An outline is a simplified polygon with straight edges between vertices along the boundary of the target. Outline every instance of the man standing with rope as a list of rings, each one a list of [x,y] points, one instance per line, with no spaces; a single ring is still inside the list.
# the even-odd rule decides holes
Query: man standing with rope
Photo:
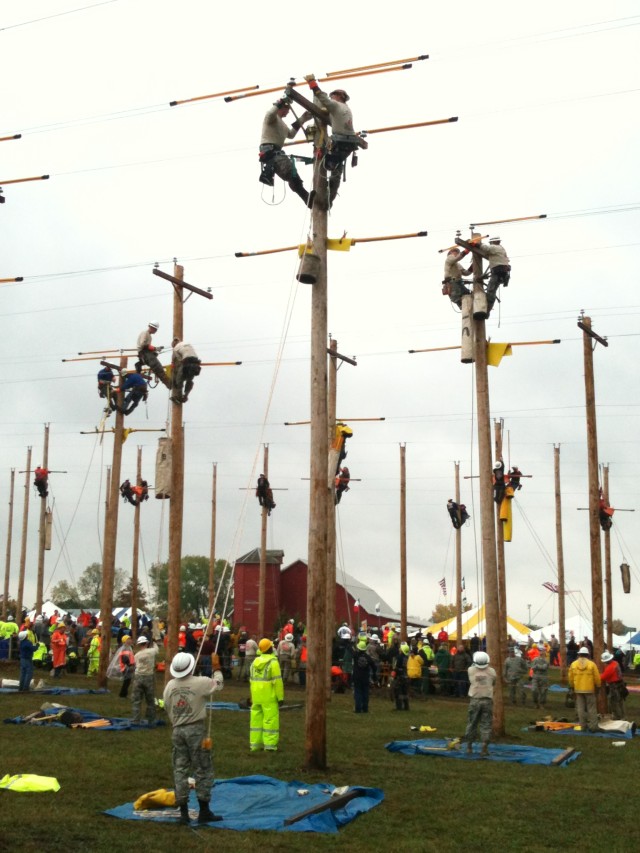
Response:
[[[165,708],[173,727],[172,741],[173,749],[172,755],[176,802],[180,810],[180,822],[187,826],[190,822],[188,807],[189,787],[189,774],[193,773],[199,808],[198,823],[203,824],[223,820],[222,816],[214,814],[210,809],[211,792],[213,784],[213,769],[211,755],[212,744],[205,725],[207,701],[213,693],[223,689],[225,679],[218,669],[211,678],[192,675],[196,662],[194,656],[185,652],[178,652],[174,657],[170,667],[172,678],[166,685],[163,695]]]

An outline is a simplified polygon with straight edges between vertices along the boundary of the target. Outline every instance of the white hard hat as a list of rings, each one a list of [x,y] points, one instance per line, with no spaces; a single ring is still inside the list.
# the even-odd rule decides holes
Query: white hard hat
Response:
[[[587,655],[587,657],[590,653],[588,648],[584,646],[583,646],[579,648],[578,653],[580,655]]]
[[[601,662],[606,663],[612,660],[613,660],[613,656],[614,655],[609,652],[604,652],[601,657]]]
[[[489,655],[485,652],[479,651],[474,653],[473,658],[473,663],[479,668],[483,668],[487,667],[490,661]]]
[[[185,652],[179,652],[174,657],[170,667],[171,674],[176,678],[182,678],[188,675],[193,671],[196,662],[194,656]]]
[[[157,330],[159,329],[159,323],[157,322],[150,322],[149,321],[148,326]]]
[[[291,633],[287,633],[284,638],[285,640],[290,642],[291,641],[293,640],[293,636]]]
[[[28,632],[24,630],[18,633],[18,639],[21,641],[27,638],[28,634]]]
[[[494,463],[493,470],[500,469],[502,466],[502,462],[498,460]]]
[[[140,636],[137,640],[137,644],[147,644],[149,641],[147,637],[143,635],[144,636]]]

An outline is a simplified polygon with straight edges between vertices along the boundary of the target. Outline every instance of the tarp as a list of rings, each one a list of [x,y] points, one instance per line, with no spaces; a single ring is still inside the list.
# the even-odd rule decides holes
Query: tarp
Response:
[[[636,735],[630,728],[627,732],[613,731],[601,731],[591,732],[587,730],[566,729],[558,730],[551,729],[542,732],[546,734],[563,734],[569,736],[579,736],[602,737],[617,740],[632,740]],[[522,731],[535,731],[530,727],[525,727]]]
[[[456,749],[447,749],[448,741],[440,739],[425,739],[408,741],[394,741],[386,744],[385,748],[391,752],[398,752],[408,755],[420,755],[459,759],[474,761],[492,761],[516,763],[530,765],[540,765],[551,766],[554,760],[559,758],[566,750],[507,744],[490,744],[488,756],[484,757],[480,755],[481,746],[477,743],[473,745],[474,750],[470,755],[466,750],[466,745]],[[564,766],[578,757],[580,753],[575,751],[556,766]]]
[[[3,723],[14,724],[25,724],[41,726],[55,726],[65,728],[67,727],[57,719],[46,720],[46,717],[57,717],[60,712],[66,710],[81,714],[84,724],[104,719],[104,715],[94,713],[83,709],[60,707],[55,707],[44,710],[45,718],[41,720],[29,720],[22,716],[4,719]],[[107,726],[100,726],[94,730],[99,731],[120,731],[146,729],[150,728],[148,723],[134,723],[128,718],[109,717]],[[166,725],[164,720],[155,720],[153,727]]]
[[[103,694],[109,692],[107,689],[102,688],[98,689],[80,688],[56,687],[44,687],[30,690],[28,695],[34,694],[39,695],[68,695],[91,694]],[[18,687],[0,687],[0,693],[18,693]]]
[[[486,633],[485,605],[468,610],[462,614],[462,639],[471,639],[475,633],[479,637],[483,637]],[[506,625],[506,633],[511,635],[517,642],[526,642],[530,632],[527,626],[511,617],[507,616]],[[429,626],[428,630],[435,636],[443,629],[448,632],[450,640],[457,640],[457,620],[455,616],[436,624]]]
[[[339,827],[346,825],[359,815],[370,810],[382,802],[384,795],[381,789],[353,786],[362,794],[335,810],[328,809],[287,826],[285,820],[319,804],[328,804],[335,786],[326,783],[310,784],[298,781],[285,782],[268,776],[255,775],[216,781],[210,804],[211,810],[223,817],[222,821],[211,824],[211,828],[243,831],[252,830],[265,830],[337,833]],[[131,802],[106,811],[107,815],[130,820],[149,820],[165,822],[177,822],[180,812],[176,809],[164,809],[136,812]],[[195,793],[191,791],[189,807],[193,820],[198,814]]]

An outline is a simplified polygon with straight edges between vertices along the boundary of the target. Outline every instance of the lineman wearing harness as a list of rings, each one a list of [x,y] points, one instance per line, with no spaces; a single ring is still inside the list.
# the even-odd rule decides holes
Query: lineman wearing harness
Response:
[[[286,98],[280,98],[267,111],[263,121],[259,154],[261,169],[259,181],[269,186],[274,186],[274,175],[277,175],[288,184],[291,190],[301,197],[306,206],[309,200],[309,194],[296,170],[295,161],[286,155],[282,150],[286,139],[292,139],[310,115],[305,113],[293,122],[290,129],[283,119],[287,116],[290,109],[290,101]]]
[[[443,295],[448,295],[451,301],[460,308],[462,297],[470,293],[463,280],[463,276],[467,276],[471,274],[472,266],[465,270],[460,262],[469,251],[461,252],[459,248],[453,248],[448,251],[444,266]]]
[[[368,143],[354,132],[352,109],[346,103],[351,99],[345,89],[337,89],[327,94],[320,90],[314,74],[304,75],[314,94],[314,100],[327,110],[329,114],[329,122],[332,128],[332,134],[329,147],[325,159],[325,167],[331,174],[329,181],[329,207],[332,204],[337,194],[349,155],[354,154],[358,147],[368,149]],[[354,158],[351,165],[356,165],[358,159]]]
[[[139,360],[136,365],[136,369],[143,364],[148,366],[155,375],[167,388],[171,388],[171,384],[157,356],[157,352],[161,351],[161,348],[156,348],[152,342],[152,335],[159,330],[159,324],[155,322],[150,322],[148,327],[139,334],[137,341],[138,356]]]
[[[497,290],[500,285],[509,286],[511,267],[506,251],[501,244],[501,237],[491,237],[487,246],[481,242],[468,242],[456,237],[456,243],[488,260],[490,277],[486,287],[488,313],[492,309],[497,297]]]
[[[194,383],[194,378],[201,373],[201,362],[191,344],[181,341],[177,337],[172,340],[173,351],[172,364],[172,378],[174,391],[171,400],[177,403],[186,403]]]

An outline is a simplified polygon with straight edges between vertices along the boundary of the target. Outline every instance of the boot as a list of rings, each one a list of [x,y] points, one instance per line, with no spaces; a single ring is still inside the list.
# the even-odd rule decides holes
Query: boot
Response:
[[[182,804],[184,805],[180,805],[180,817],[179,822],[183,825],[190,825],[190,818],[187,804]]]
[[[305,205],[308,206],[309,198],[309,193],[305,188],[302,181],[299,176],[295,176],[289,180],[289,186],[291,190],[301,197]]]
[[[199,800],[200,811],[198,817],[198,823],[202,824],[224,820],[223,817],[215,814],[210,810],[208,801],[204,800]]]
[[[481,757],[487,757],[489,754],[489,746],[488,742],[484,742],[482,745],[481,753]]]

